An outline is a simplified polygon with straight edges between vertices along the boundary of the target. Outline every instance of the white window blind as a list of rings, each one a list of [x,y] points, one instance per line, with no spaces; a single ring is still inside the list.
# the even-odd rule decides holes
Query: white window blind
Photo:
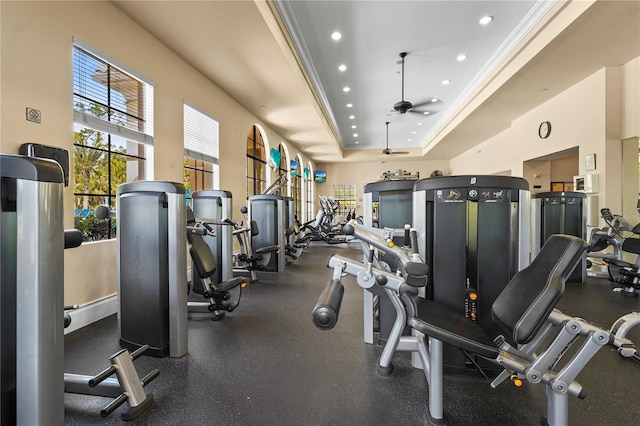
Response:
[[[117,66],[110,60],[103,55],[87,49],[87,47],[76,41],[74,45],[74,77],[73,81],[74,105],[74,123],[99,131],[117,135],[129,140],[153,146],[153,86],[148,82],[134,77],[130,71]]]
[[[219,124],[217,120],[189,105],[184,103],[184,150],[185,156],[215,164],[219,163]]]

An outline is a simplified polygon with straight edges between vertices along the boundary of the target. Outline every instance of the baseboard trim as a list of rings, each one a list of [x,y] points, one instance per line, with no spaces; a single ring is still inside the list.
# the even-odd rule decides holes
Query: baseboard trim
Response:
[[[86,305],[74,310],[68,311],[71,318],[71,323],[69,327],[65,328],[64,333],[65,335],[112,315],[117,313],[118,309],[118,304],[117,295],[114,295],[90,304]]]

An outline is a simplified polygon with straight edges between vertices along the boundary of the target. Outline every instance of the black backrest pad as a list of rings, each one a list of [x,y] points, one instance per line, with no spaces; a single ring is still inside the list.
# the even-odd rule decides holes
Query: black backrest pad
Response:
[[[622,250],[629,253],[640,254],[640,238],[628,238],[623,242],[622,249]]]
[[[586,247],[585,243],[581,238],[565,235],[556,234],[549,237],[537,256],[529,266],[516,274],[510,281],[496,299],[492,306],[492,317],[494,323],[510,344],[522,344],[530,342],[543,325],[563,293],[566,280],[576,265]]]
[[[186,206],[186,211],[187,225],[191,225],[195,224],[196,221],[195,218],[193,211],[190,207]]]
[[[201,235],[187,233],[187,238],[189,245],[189,249],[192,259],[192,263],[196,270],[200,278],[207,278],[211,276],[215,273],[217,266],[216,262],[209,247]]]

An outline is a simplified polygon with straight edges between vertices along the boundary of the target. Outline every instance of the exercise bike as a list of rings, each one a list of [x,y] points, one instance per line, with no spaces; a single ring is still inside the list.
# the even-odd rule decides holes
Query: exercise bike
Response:
[[[602,259],[607,268],[609,280],[620,286],[615,290],[625,295],[633,296],[637,295],[636,290],[640,290],[640,237],[640,223],[632,227],[621,215],[612,214],[609,208],[603,208],[600,213],[608,226],[603,228],[592,231],[588,249],[590,257],[597,257]],[[624,252],[636,255],[635,264],[623,260]],[[599,253],[608,248],[613,247],[613,253]]]

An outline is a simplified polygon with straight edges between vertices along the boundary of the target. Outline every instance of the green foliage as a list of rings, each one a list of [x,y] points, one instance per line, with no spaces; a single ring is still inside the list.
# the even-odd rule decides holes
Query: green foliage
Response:
[[[114,196],[118,185],[127,181],[127,169],[126,158],[123,154],[127,152],[123,146],[110,146],[108,134],[88,128],[83,128],[74,132],[74,151],[73,155],[74,169],[74,191],[76,195],[75,211],[87,209],[93,211],[98,205],[110,204],[110,198]],[[109,238],[109,226],[107,221],[97,219],[91,214],[85,217],[75,217],[75,227],[81,231],[85,237],[85,241]],[[106,119],[106,109],[100,105],[94,104],[89,106],[76,103],[76,108],[97,117]],[[109,174],[111,174],[111,187],[109,187]],[[114,230],[116,221],[111,220]],[[94,195],[80,195],[82,194],[96,194]],[[115,236],[114,232],[111,237]]]
[[[116,220],[114,219],[106,220],[98,219],[92,213],[86,217],[74,217],[74,227],[83,233],[83,241],[96,241],[110,238],[109,234],[109,230],[111,230],[111,238],[115,237],[116,233]]]

